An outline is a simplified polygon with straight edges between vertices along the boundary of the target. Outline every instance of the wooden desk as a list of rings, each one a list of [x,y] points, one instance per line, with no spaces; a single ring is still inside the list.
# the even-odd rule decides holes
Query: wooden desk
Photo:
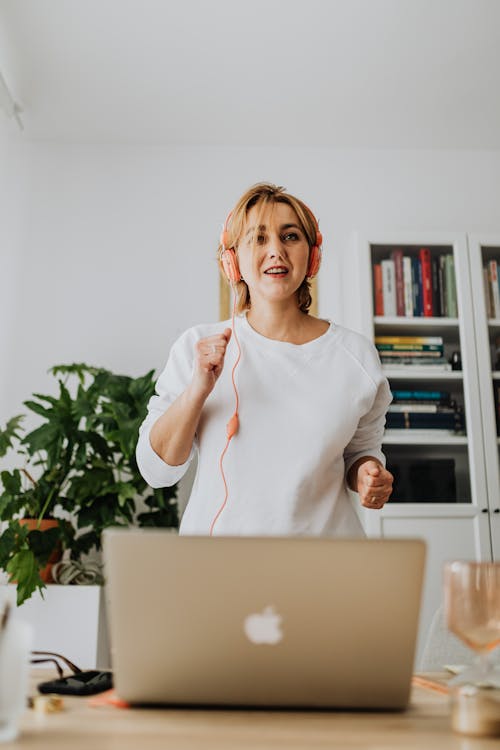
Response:
[[[88,698],[65,697],[65,710],[55,714],[41,715],[29,709],[22,720],[20,736],[16,742],[1,745],[0,750],[18,750],[22,748],[37,750],[166,750],[276,750],[281,747],[290,750],[338,749],[345,750],[452,750],[491,750],[500,746],[499,739],[476,739],[457,735],[451,731],[447,696],[421,687],[413,687],[410,709],[399,713],[265,711],[166,709],[123,709],[110,706],[90,707]],[[37,670],[33,685],[48,677],[41,670]]]

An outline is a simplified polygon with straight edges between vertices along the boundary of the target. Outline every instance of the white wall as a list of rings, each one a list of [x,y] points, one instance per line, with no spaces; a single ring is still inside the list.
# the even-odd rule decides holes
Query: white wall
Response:
[[[9,404],[4,402],[3,398],[9,391],[10,375],[8,365],[10,352],[12,348],[12,339],[16,330],[16,314],[18,290],[20,286],[19,271],[21,257],[20,252],[20,232],[23,201],[22,193],[26,184],[18,164],[18,157],[22,146],[18,141],[16,134],[12,132],[11,125],[0,116],[0,425],[3,423]]]
[[[283,184],[306,200],[317,213],[324,237],[324,262],[319,279],[319,314],[358,327],[356,271],[352,249],[352,231],[365,228],[442,229],[497,232],[500,228],[500,153],[464,152],[333,151],[324,149],[184,148],[77,145],[22,143],[0,131],[1,261],[1,338],[2,374],[0,398],[0,425],[20,410],[23,398],[49,387],[48,367],[61,362],[84,361],[133,375],[162,367],[173,339],[189,325],[218,318],[218,276],[215,254],[221,222],[241,192],[254,182],[265,179]]]

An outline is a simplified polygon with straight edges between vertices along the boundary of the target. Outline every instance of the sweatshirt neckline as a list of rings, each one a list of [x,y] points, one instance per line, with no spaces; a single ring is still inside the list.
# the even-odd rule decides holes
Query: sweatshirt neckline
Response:
[[[244,333],[256,343],[262,346],[275,349],[280,348],[283,350],[288,350],[300,352],[305,352],[317,347],[322,346],[326,339],[334,333],[335,325],[331,320],[327,319],[328,327],[325,332],[318,337],[302,344],[298,344],[269,338],[255,330],[250,324],[245,312],[235,320],[240,322],[243,329]]]

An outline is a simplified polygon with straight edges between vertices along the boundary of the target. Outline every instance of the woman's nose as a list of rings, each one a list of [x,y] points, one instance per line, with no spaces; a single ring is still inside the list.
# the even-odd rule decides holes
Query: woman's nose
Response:
[[[274,257],[282,255],[283,251],[281,237],[277,234],[272,233],[269,237],[267,249],[267,253],[269,257]]]

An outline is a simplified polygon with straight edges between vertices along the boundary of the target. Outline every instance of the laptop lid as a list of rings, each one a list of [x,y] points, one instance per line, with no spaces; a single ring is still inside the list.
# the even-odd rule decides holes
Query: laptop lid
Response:
[[[186,537],[159,530],[115,529],[104,532],[104,557],[114,680],[118,696],[132,703],[371,708],[404,708],[408,701],[414,659],[425,556],[425,542],[414,539],[352,539],[217,537]]]

